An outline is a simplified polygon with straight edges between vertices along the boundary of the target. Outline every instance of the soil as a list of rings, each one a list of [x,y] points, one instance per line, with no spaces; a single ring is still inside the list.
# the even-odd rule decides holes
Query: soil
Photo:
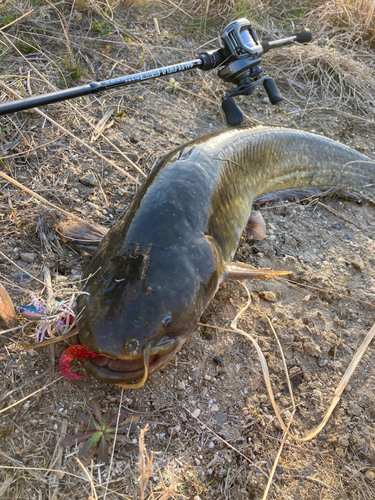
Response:
[[[102,384],[87,375],[76,383],[59,376],[58,359],[66,344],[26,351],[20,343],[21,331],[0,334],[1,405],[0,410],[0,497],[6,499],[109,498],[140,498],[138,460],[139,431],[148,426],[144,445],[153,456],[153,467],[147,490],[154,498],[261,499],[284,435],[269,401],[257,353],[249,340],[231,331],[231,322],[246,303],[247,293],[237,281],[223,285],[205,312],[189,341],[162,371],[152,376],[143,388],[133,391]],[[258,242],[242,239],[236,258],[260,267],[292,270],[292,279],[246,282],[253,303],[241,316],[237,324],[257,339],[268,364],[277,404],[287,422],[291,420],[293,410],[279,348],[269,324],[268,316],[280,340],[288,369],[298,373],[293,382],[296,411],[291,424],[292,433],[303,436],[320,423],[332,399],[336,387],[364,337],[375,322],[375,206],[338,199],[324,198],[314,202],[275,202],[259,209],[266,220],[268,239]],[[110,78],[191,59],[203,44],[215,47],[215,34],[228,22],[221,19],[213,26],[202,28],[177,10],[164,20],[159,3],[134,10],[118,7],[114,23],[106,23],[93,11],[76,11],[66,4],[58,11],[46,3],[35,7],[35,12],[8,31],[8,51],[3,55],[1,74],[20,74],[18,84],[12,79],[0,80],[16,91],[51,92],[41,76],[62,89],[62,76],[54,65],[53,57],[61,65],[70,50],[87,72],[78,84]],[[42,108],[51,118],[141,182],[143,177],[114,149],[113,144],[148,174],[156,158],[186,141],[226,126],[220,107],[221,97],[228,88],[211,72],[205,75],[196,70],[176,75],[176,92],[167,92],[168,79],[161,79]],[[62,209],[108,227],[123,216],[138,185],[33,110],[0,118],[2,156],[16,155],[2,160],[0,169]],[[370,344],[326,426],[312,442],[300,443],[286,438],[268,496],[279,499],[370,499],[375,497],[375,350]],[[42,264],[49,265],[57,298],[75,286],[88,259],[64,245],[47,247],[40,239],[35,226],[42,216],[35,198],[2,180],[0,192],[1,251],[17,264],[18,268],[4,258],[0,261],[1,280],[16,305],[30,304],[29,292],[42,293],[41,284],[19,273],[29,273],[43,281]],[[265,56],[263,70],[274,77],[285,100],[273,107],[261,88],[250,97],[237,99],[249,123],[297,128],[325,135],[375,159],[375,124],[349,102],[340,107],[300,93],[283,78],[289,67],[272,64]],[[74,416],[96,398],[104,410],[124,408],[135,424],[128,431],[129,443],[117,442],[111,467],[98,464],[97,457],[87,471],[93,478],[92,486],[74,458],[78,450],[60,448],[61,436],[81,431]],[[109,108],[114,108],[103,133],[113,145],[100,138],[90,142],[93,129]],[[38,50],[19,55],[11,46],[13,36],[38,44]],[[93,173],[100,184],[95,187],[85,186],[79,179]],[[158,17],[163,30],[158,38],[152,18]],[[64,36],[59,17],[69,21],[68,34]],[[94,18],[102,26],[95,31],[92,27]],[[25,262],[24,253],[32,254],[31,262]],[[29,72],[37,80],[26,83]]]

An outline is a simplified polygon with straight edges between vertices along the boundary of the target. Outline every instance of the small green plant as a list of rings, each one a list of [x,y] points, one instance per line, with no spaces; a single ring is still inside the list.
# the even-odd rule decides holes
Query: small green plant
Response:
[[[0,137],[4,135],[9,134],[10,132],[9,126],[4,127],[6,128],[0,127]]]
[[[169,81],[169,85],[165,87],[165,90],[170,93],[176,94],[178,90],[179,85],[180,85],[178,81],[177,82],[174,78],[170,78]]]
[[[68,55],[64,57],[64,61],[67,71],[64,75],[66,79],[68,84],[74,84],[83,77],[87,74],[87,69],[83,66],[82,66],[80,62],[75,60],[72,54],[68,54]]]
[[[110,25],[107,19],[103,16],[101,16],[101,20],[100,22],[96,19],[95,18],[92,22],[91,29],[94,31],[98,32],[102,35],[104,36],[112,34]]]
[[[301,4],[289,9],[285,9],[283,14],[286,19],[292,19],[301,18],[307,13],[308,9],[308,8],[305,4]]]
[[[20,40],[15,44],[18,50],[23,54],[29,54],[35,52],[37,52],[39,48],[38,45],[35,44],[34,41],[30,42],[30,43],[24,40]]]
[[[99,462],[108,464],[109,460],[109,442],[114,439],[116,428],[116,423],[123,423],[127,415],[125,409],[115,413],[112,409],[102,415],[101,406],[97,400],[93,399],[89,403],[93,416],[83,412],[77,412],[76,419],[80,424],[84,432],[65,437],[60,444],[64,447],[71,447],[77,443],[85,443],[78,453],[78,457],[84,466],[89,464],[97,452]],[[120,442],[131,443],[125,434],[128,430],[130,423],[117,427],[116,441]]]
[[[2,18],[2,25],[5,26],[9,24],[15,20],[14,16],[12,14],[8,13]]]

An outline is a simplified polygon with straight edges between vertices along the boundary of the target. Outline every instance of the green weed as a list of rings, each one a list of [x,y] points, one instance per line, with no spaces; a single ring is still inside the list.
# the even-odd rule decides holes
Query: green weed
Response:
[[[78,61],[74,58],[72,54],[69,54],[64,57],[64,61],[66,68],[67,72],[62,72],[65,78],[68,85],[73,85],[77,83],[80,79],[86,75],[88,70]]]
[[[111,31],[111,27],[107,19],[103,16],[101,16],[101,18],[100,22],[96,19],[93,20],[91,25],[91,29],[99,33],[104,36],[110,35],[112,33]]]

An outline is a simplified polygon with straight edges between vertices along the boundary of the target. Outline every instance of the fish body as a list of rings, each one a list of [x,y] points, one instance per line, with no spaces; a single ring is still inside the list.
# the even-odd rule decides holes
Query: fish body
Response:
[[[242,127],[213,133],[192,141],[173,150],[160,160],[139,190],[126,214],[105,236],[84,274],[87,280],[84,291],[89,293],[79,296],[78,303],[80,341],[85,347],[102,356],[96,359],[83,361],[86,370],[100,380],[107,383],[127,383],[142,377],[145,372],[144,355],[146,347],[149,357],[149,374],[161,369],[192,333],[200,317],[224,279],[250,277],[251,265],[230,263],[235,253],[242,233],[250,216],[253,200],[263,193],[303,186],[342,186],[361,187],[375,180],[375,165],[369,158],[337,142],[302,131],[277,128],[255,128]]]

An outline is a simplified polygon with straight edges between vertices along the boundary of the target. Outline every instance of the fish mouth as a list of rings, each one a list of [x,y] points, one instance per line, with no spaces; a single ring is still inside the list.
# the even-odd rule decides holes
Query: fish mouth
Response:
[[[81,360],[80,362],[87,372],[98,380],[104,383],[113,384],[126,388],[139,388],[144,384],[150,375],[164,367],[165,365],[177,350],[177,342],[173,338],[159,343],[156,346],[146,345],[141,356],[135,357],[131,359],[123,359],[113,358],[101,355],[96,358]],[[131,383],[136,381],[140,381],[137,383]]]

